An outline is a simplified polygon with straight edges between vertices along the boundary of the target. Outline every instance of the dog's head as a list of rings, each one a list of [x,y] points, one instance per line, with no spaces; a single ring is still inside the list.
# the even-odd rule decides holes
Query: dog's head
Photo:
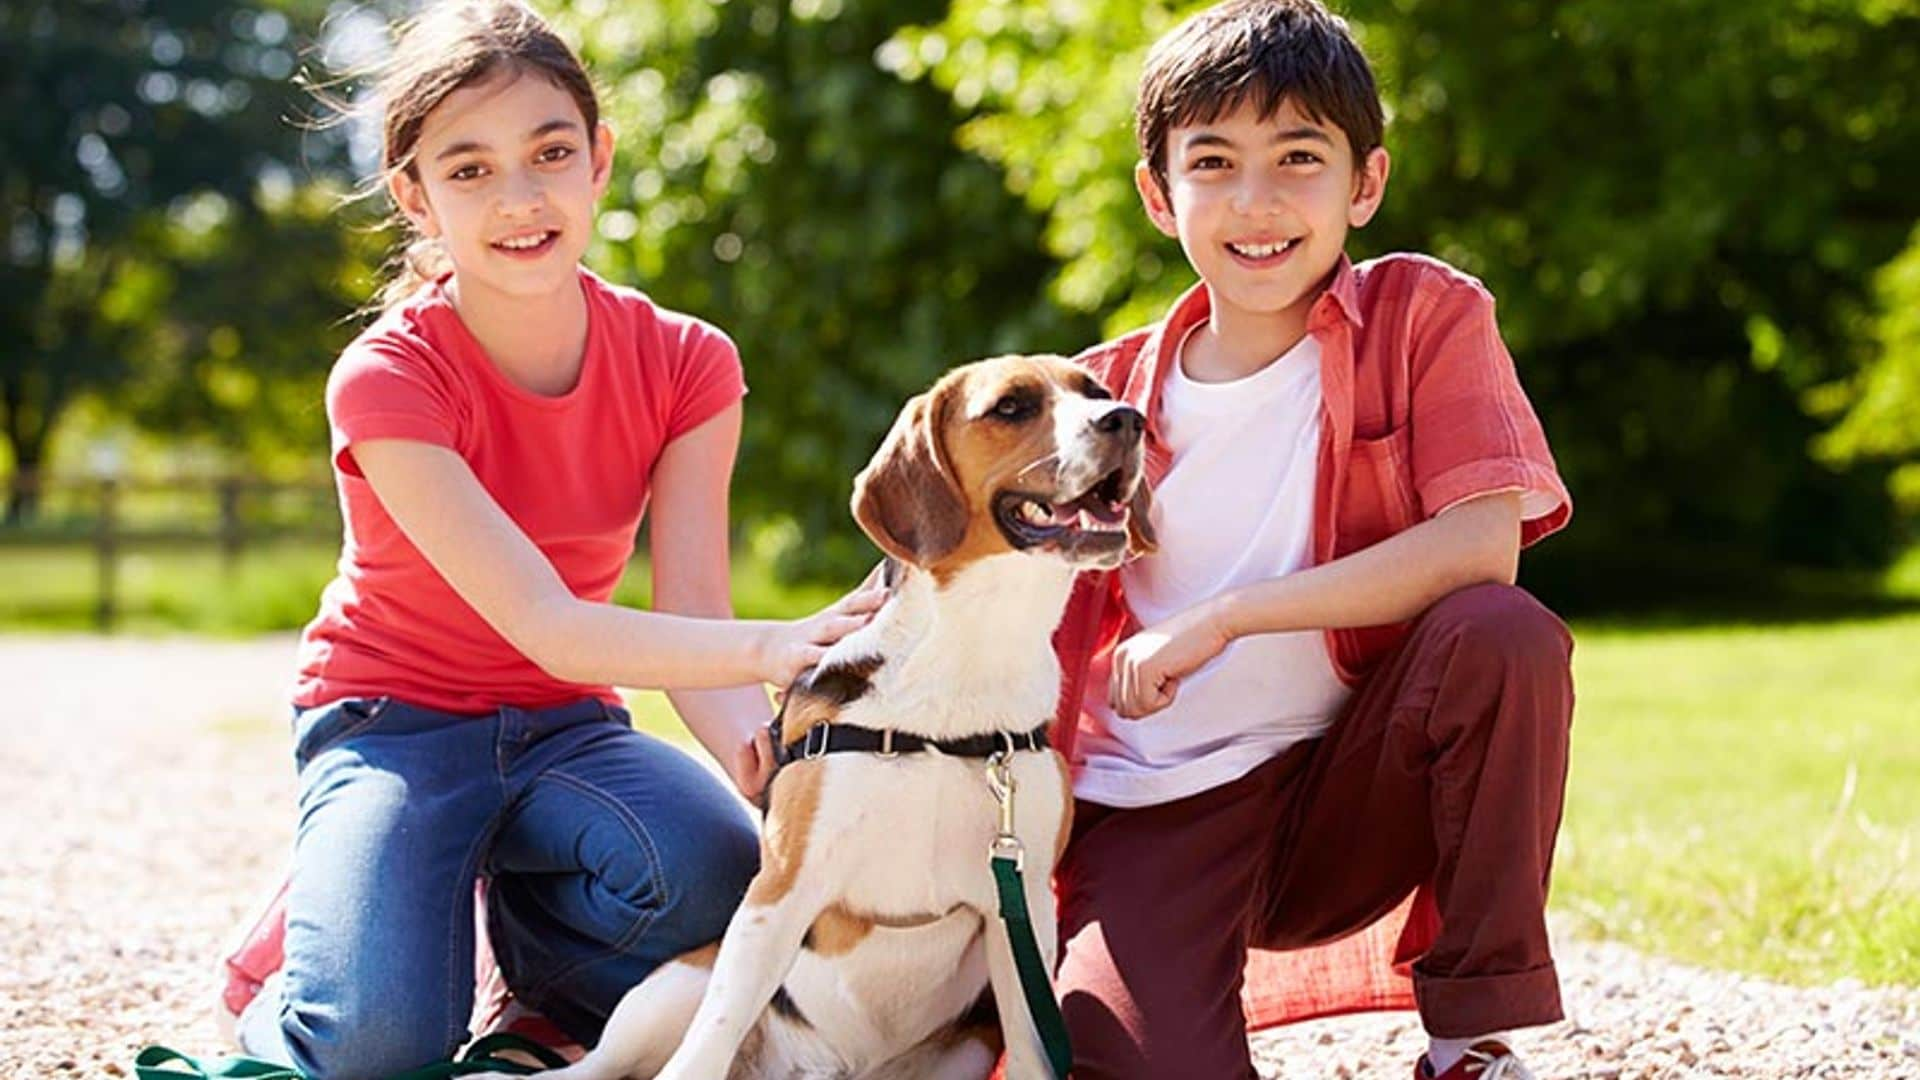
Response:
[[[1014,551],[1053,555],[1077,566],[1109,568],[1154,549],[1146,485],[1142,481],[1144,418],[1138,410],[1116,401],[1086,369],[1058,356],[1009,356],[959,366],[907,404],[868,466],[856,477],[852,503],[855,518],[870,538],[891,557],[945,575],[985,556]]]

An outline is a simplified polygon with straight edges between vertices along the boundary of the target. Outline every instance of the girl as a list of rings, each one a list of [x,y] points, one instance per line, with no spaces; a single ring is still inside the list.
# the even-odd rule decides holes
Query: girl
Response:
[[[474,986],[473,881],[488,879],[487,933],[515,997],[589,1043],[623,992],[665,959],[719,937],[756,866],[756,834],[740,802],[689,757],[632,729],[613,686],[671,688],[676,709],[744,795],[755,795],[772,769],[763,682],[783,685],[869,616],[881,594],[865,590],[798,623],[730,621],[726,508],[745,385],[732,343],[715,328],[603,281],[579,266],[611,168],[613,144],[580,61],[540,18],[511,0],[471,0],[434,6],[404,30],[380,83],[387,189],[413,236],[381,317],[344,352],[328,380],[327,405],[346,532],[339,568],[303,638],[294,700],[300,812],[286,902],[285,967],[238,1017],[242,1046],[318,1077],[369,1080],[447,1057],[464,1042]],[[650,498],[655,614],[608,604]]]

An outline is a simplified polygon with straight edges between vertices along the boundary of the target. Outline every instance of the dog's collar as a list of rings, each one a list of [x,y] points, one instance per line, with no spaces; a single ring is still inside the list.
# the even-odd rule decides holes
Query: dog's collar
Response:
[[[791,746],[785,745],[782,735],[782,718],[776,717],[771,728],[776,766],[783,766],[795,761],[812,759],[831,753],[856,752],[891,757],[904,753],[937,751],[950,756],[985,759],[1001,753],[1042,750],[1049,748],[1046,722],[1024,732],[997,732],[947,740],[934,739],[889,729],[875,729],[852,724],[818,723],[809,728],[804,737]]]

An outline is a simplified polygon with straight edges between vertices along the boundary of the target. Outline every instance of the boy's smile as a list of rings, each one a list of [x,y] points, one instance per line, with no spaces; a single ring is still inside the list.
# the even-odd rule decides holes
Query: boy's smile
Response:
[[[1214,119],[1172,126],[1167,134],[1166,185],[1164,191],[1144,161],[1136,169],[1136,182],[1150,218],[1163,233],[1176,239],[1211,293],[1213,334],[1271,359],[1305,334],[1307,312],[1342,254],[1347,230],[1370,221],[1384,191],[1389,161],[1383,148],[1372,151],[1357,171],[1347,135],[1331,122],[1313,120],[1289,97],[1272,115],[1263,117],[1253,103],[1244,103]]]

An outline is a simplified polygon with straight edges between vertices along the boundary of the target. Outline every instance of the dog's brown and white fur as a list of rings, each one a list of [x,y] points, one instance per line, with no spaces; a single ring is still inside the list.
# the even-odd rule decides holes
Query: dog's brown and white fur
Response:
[[[708,1080],[724,1077],[985,1077],[1005,1046],[1010,1077],[1045,1077],[1044,1056],[1021,993],[987,858],[999,817],[981,760],[921,751],[895,756],[839,752],[788,764],[771,784],[760,870],[721,942],[667,963],[624,997],[594,1051],[550,1080],[608,1080],[631,1076]],[[796,744],[815,723],[844,723],[941,739],[1031,730],[1054,714],[1060,673],[1050,642],[1078,567],[1110,567],[1152,545],[1141,475],[1141,414],[1111,400],[1086,371],[1058,357],[1007,357],[957,368],[908,405],[854,488],[854,516],[901,569],[889,601],[870,624],[838,643],[785,701],[782,738]],[[1050,873],[1068,832],[1072,800],[1064,764],[1052,750],[1013,754],[1016,834],[1026,850],[1026,900],[1049,971],[1058,956]]]

